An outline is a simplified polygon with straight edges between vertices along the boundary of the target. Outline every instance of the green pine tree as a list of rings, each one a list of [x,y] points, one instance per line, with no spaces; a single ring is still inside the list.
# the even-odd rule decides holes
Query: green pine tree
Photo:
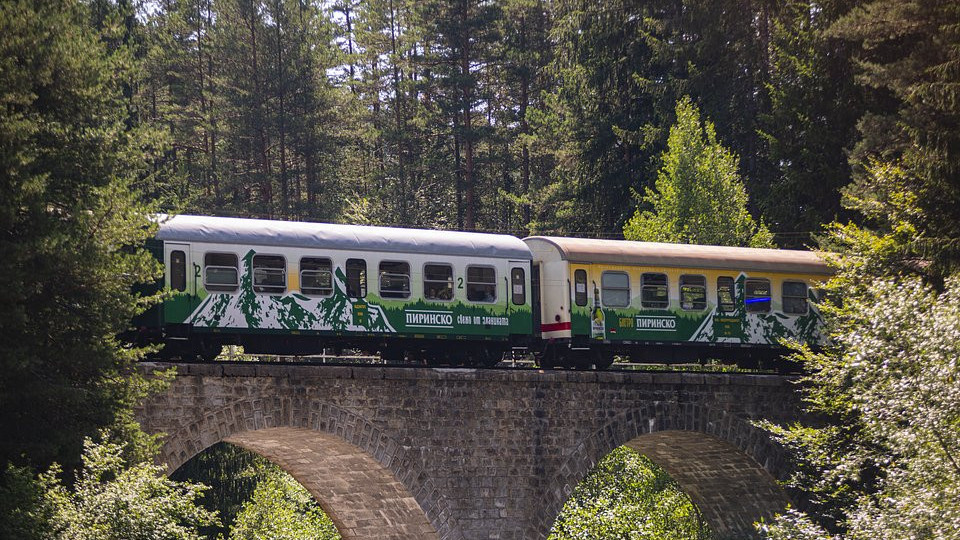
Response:
[[[44,467],[57,460],[70,470],[79,463],[82,441],[106,426],[132,426],[132,408],[142,386],[133,364],[140,352],[123,347],[116,336],[129,329],[133,318],[149,301],[133,292],[135,285],[155,279],[160,265],[142,249],[151,232],[150,209],[141,202],[134,183],[149,177],[145,161],[154,153],[156,138],[128,117],[131,56],[119,37],[128,31],[123,19],[106,16],[95,30],[90,5],[74,0],[14,0],[0,3],[0,198],[0,274],[5,278],[0,298],[0,413],[0,461]]]

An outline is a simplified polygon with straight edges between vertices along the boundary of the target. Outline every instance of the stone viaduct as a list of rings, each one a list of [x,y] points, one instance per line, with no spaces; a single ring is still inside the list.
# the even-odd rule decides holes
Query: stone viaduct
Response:
[[[172,386],[139,409],[138,416],[145,430],[167,434],[161,455],[170,473],[210,445],[224,441],[255,451],[281,466],[309,490],[332,519],[345,539],[537,540],[545,538],[572,490],[598,460],[622,444],[649,456],[681,484],[718,538],[755,538],[753,522],[782,510],[789,500],[776,481],[786,475],[783,451],[751,422],[763,418],[778,422],[794,421],[800,409],[800,396],[791,380],[772,375],[489,370],[239,364],[180,365]],[[161,363],[146,363],[141,369],[151,372],[171,366]]]

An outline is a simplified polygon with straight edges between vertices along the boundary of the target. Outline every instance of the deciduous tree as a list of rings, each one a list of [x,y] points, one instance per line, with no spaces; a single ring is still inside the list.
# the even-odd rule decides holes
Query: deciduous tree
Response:
[[[648,189],[639,202],[650,209],[639,208],[624,228],[624,236],[631,240],[761,247],[771,247],[772,237],[762,224],[758,226],[747,209],[748,196],[738,173],[739,159],[720,144],[713,125],[709,120],[701,122],[699,111],[690,99],[685,97],[678,102],[676,108],[677,124],[671,128],[668,143],[668,149],[661,157],[662,164],[653,189]]]

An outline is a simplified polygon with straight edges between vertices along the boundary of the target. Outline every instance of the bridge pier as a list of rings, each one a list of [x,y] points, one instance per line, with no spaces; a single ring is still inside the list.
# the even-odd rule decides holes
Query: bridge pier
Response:
[[[569,494],[595,463],[624,443],[663,466],[688,494],[718,537],[755,537],[752,523],[784,509],[788,500],[775,481],[785,473],[783,451],[750,422],[759,418],[788,423],[800,413],[800,396],[787,378],[769,375],[476,370],[247,364],[178,365],[178,374],[168,391],[153,398],[137,412],[145,430],[167,434],[161,455],[170,472],[213,444],[224,440],[260,453],[290,473],[314,495],[345,538],[408,538],[533,540],[545,538]],[[144,363],[146,372],[166,368],[170,364]]]

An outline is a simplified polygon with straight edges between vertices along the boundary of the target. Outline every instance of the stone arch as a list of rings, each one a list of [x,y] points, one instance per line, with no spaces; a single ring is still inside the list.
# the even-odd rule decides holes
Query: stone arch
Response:
[[[561,467],[553,488],[547,495],[537,530],[529,533],[544,539],[573,489],[602,458],[619,446],[625,445],[645,455],[662,467],[690,497],[717,538],[748,538],[758,536],[753,523],[761,519],[769,519],[786,508],[789,500],[777,481],[784,463],[783,450],[762,431],[748,421],[730,414],[697,405],[660,402],[616,415],[600,429],[578,444]]]
[[[262,455],[277,464],[307,488],[333,520],[344,539],[372,539],[395,540],[414,538],[460,540],[462,535],[446,500],[434,484],[421,460],[372,423],[346,409],[319,400],[293,404],[287,398],[252,398],[237,400],[216,410],[194,411],[191,422],[168,434],[161,450],[161,458],[170,474],[198,453],[221,441],[239,445]]]

